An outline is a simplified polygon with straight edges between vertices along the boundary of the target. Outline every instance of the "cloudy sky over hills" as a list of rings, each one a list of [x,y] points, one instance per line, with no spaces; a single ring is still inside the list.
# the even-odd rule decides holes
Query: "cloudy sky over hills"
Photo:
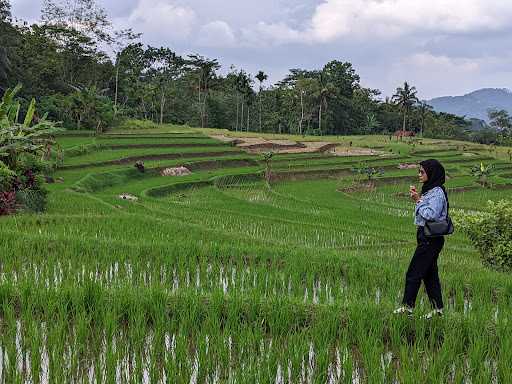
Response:
[[[459,95],[484,87],[512,87],[512,1],[506,0],[258,0],[97,0],[106,9],[117,27],[130,27],[144,34],[142,40],[146,44],[168,46],[181,54],[196,52],[219,60],[226,71],[232,63],[253,73],[262,68],[274,82],[280,80],[290,68],[320,68],[327,62],[334,59],[352,62],[365,86],[381,89],[384,95],[388,95],[405,80],[415,85],[423,99],[444,95]],[[42,0],[11,0],[14,15],[30,21],[38,21]]]

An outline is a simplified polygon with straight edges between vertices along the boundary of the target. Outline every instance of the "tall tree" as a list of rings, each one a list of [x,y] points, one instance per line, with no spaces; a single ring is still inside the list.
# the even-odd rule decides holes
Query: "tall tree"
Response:
[[[329,103],[329,99],[335,95],[336,91],[332,83],[329,82],[327,77],[324,71],[320,71],[318,76],[319,88],[319,104],[318,125],[318,129],[321,135],[323,131],[322,126],[322,120],[323,114],[327,113]]]
[[[0,0],[0,22],[8,21],[11,17],[11,6],[9,2],[9,0]]]
[[[434,110],[432,106],[423,101],[422,101],[418,103],[418,112],[420,120],[420,136],[423,136],[425,125],[426,118],[431,111]]]
[[[149,47],[146,53],[151,66],[147,74],[158,85],[159,95],[159,120],[160,124],[163,124],[163,118],[166,101],[166,94],[174,81],[178,78],[185,63],[183,59],[168,48],[160,48],[158,49]]]
[[[512,118],[506,110],[489,109],[488,116],[490,121],[490,125],[498,131],[499,133],[504,134],[512,133]]]
[[[112,30],[112,24],[104,8],[99,5],[95,0],[44,0],[42,10],[42,20],[44,24],[73,29],[80,32],[96,42],[105,42],[109,43],[113,41]]]
[[[259,90],[258,94],[259,104],[259,130],[261,133],[262,129],[262,101],[261,99],[263,86],[263,82],[268,79],[268,76],[264,72],[260,70],[256,76],[256,78],[259,82]]]
[[[417,97],[417,90],[413,85],[412,87],[405,81],[403,87],[399,87],[396,89],[396,93],[392,96],[392,100],[398,105],[399,105],[402,111],[403,117],[403,121],[402,132],[406,132],[406,121],[408,113],[414,104],[419,101]]]
[[[10,61],[8,55],[8,31],[11,27],[10,24],[11,13],[10,12],[10,4],[8,0],[0,0],[0,88],[7,79],[7,75],[9,71],[10,67]]]
[[[207,114],[206,105],[211,81],[215,78],[217,69],[220,69],[220,65],[216,59],[209,59],[199,55],[195,54],[188,56],[188,63],[197,73],[198,87],[197,85],[198,97],[198,104],[201,126],[203,129],[207,123]]]
[[[144,75],[149,69],[151,64],[147,56],[146,51],[141,43],[131,43],[120,52],[117,64],[119,72],[119,80],[118,98],[122,104],[120,107],[118,103],[117,109],[122,108],[130,108],[136,117],[140,118],[145,115],[146,110],[144,104],[143,90]]]
[[[336,92],[331,99],[330,106],[330,112],[327,130],[334,134],[346,134],[352,132],[357,132],[358,125],[353,118],[356,114],[353,99],[354,91],[359,88],[359,84],[360,78],[355,71],[351,63],[334,60],[326,64],[322,70],[328,83],[332,84]]]
[[[118,104],[119,82],[119,73],[121,58],[121,52],[129,45],[141,37],[142,33],[134,33],[132,29],[128,28],[122,30],[114,31],[112,42],[112,44],[115,56],[115,79],[114,102],[114,113],[117,114],[118,110]]]
[[[246,103],[247,96],[251,87],[252,80],[248,74],[243,70],[239,70],[236,80],[237,102],[239,101],[240,103],[240,108],[238,108],[238,102],[237,105],[237,121],[236,128],[240,127],[240,131],[243,131],[243,127],[245,119],[244,118],[244,107]],[[240,112],[240,123],[239,125],[238,120],[239,110]]]

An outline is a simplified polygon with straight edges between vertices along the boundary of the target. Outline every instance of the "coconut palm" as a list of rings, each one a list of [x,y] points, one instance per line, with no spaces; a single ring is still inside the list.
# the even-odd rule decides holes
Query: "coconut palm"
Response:
[[[258,96],[259,102],[259,130],[261,133],[262,129],[262,104],[261,100],[262,86],[264,81],[268,79],[268,76],[264,72],[260,70],[256,76],[256,78],[260,83]]]
[[[327,111],[329,98],[335,95],[336,90],[333,84],[329,82],[323,71],[320,72],[318,81],[319,81],[319,129],[320,133],[322,133],[322,113]]]
[[[433,110],[432,106],[423,101],[418,103],[418,110],[421,123],[420,134],[422,136],[423,136],[425,121],[427,114]]]
[[[402,111],[403,115],[403,125],[402,132],[405,133],[406,129],[406,121],[409,111],[414,104],[419,101],[416,95],[417,91],[413,85],[412,87],[406,82],[404,82],[404,86],[396,88],[396,93],[392,96],[392,100],[395,104],[399,105]]]
[[[243,131],[244,117],[244,110],[245,100],[252,90],[251,85],[252,80],[249,76],[245,71],[241,70],[237,75],[236,84],[236,89],[239,96],[240,94],[241,100],[240,102],[241,106],[240,127],[240,131]],[[237,126],[236,130],[238,130],[238,117],[237,120]],[[237,116],[238,114],[238,105],[237,107]]]

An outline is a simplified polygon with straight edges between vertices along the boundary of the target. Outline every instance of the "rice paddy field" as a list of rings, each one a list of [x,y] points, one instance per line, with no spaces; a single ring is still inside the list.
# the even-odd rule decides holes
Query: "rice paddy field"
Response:
[[[339,157],[321,153],[274,155],[272,163],[274,178],[270,188],[263,180],[264,163],[260,155],[246,153],[234,146],[208,138],[209,131],[169,126],[158,131],[115,132],[98,137],[90,135],[63,135],[58,140],[64,152],[64,162],[54,176],[58,183],[48,184],[49,204],[46,214],[23,214],[0,218],[0,383],[474,383],[512,383],[512,276],[485,269],[468,239],[458,231],[449,238],[439,260],[446,310],[443,318],[420,319],[430,308],[422,287],[414,317],[392,315],[401,300],[405,273],[416,243],[411,204],[406,194],[411,183],[417,184],[416,169],[398,169],[398,164],[436,157],[446,166],[452,211],[485,210],[487,201],[511,198],[512,166],[505,151],[461,142],[425,140],[397,142],[383,136],[331,138],[343,145],[365,146],[383,151],[387,156]],[[352,168],[363,160],[386,171],[371,188],[360,188]],[[470,167],[481,162],[496,164],[492,188],[481,188],[469,174]],[[193,172],[185,177],[161,177],[161,169],[183,165]],[[144,174],[133,167],[136,160],[144,160]],[[120,194],[128,194],[138,200],[120,200]]]

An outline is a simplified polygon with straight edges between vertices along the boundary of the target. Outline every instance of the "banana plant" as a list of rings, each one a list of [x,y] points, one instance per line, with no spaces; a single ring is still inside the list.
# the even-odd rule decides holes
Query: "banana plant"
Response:
[[[489,175],[490,177],[495,166],[492,164],[485,165],[481,161],[480,165],[476,165],[471,168],[471,173],[478,181],[483,187],[488,186],[489,182],[488,181]]]
[[[6,166],[12,170],[16,170],[18,166],[18,160],[22,154],[32,154],[44,158],[49,150],[55,143],[53,135],[62,130],[53,123],[47,120],[46,115],[42,118],[35,121],[36,102],[32,98],[22,123],[20,118],[21,103],[14,98],[21,88],[20,84],[13,89],[8,89],[5,93],[0,103],[0,158]]]
[[[272,164],[273,152],[271,151],[269,152],[263,153],[262,158],[265,163],[265,170],[264,175],[267,187],[270,188],[270,184],[272,177]]]

